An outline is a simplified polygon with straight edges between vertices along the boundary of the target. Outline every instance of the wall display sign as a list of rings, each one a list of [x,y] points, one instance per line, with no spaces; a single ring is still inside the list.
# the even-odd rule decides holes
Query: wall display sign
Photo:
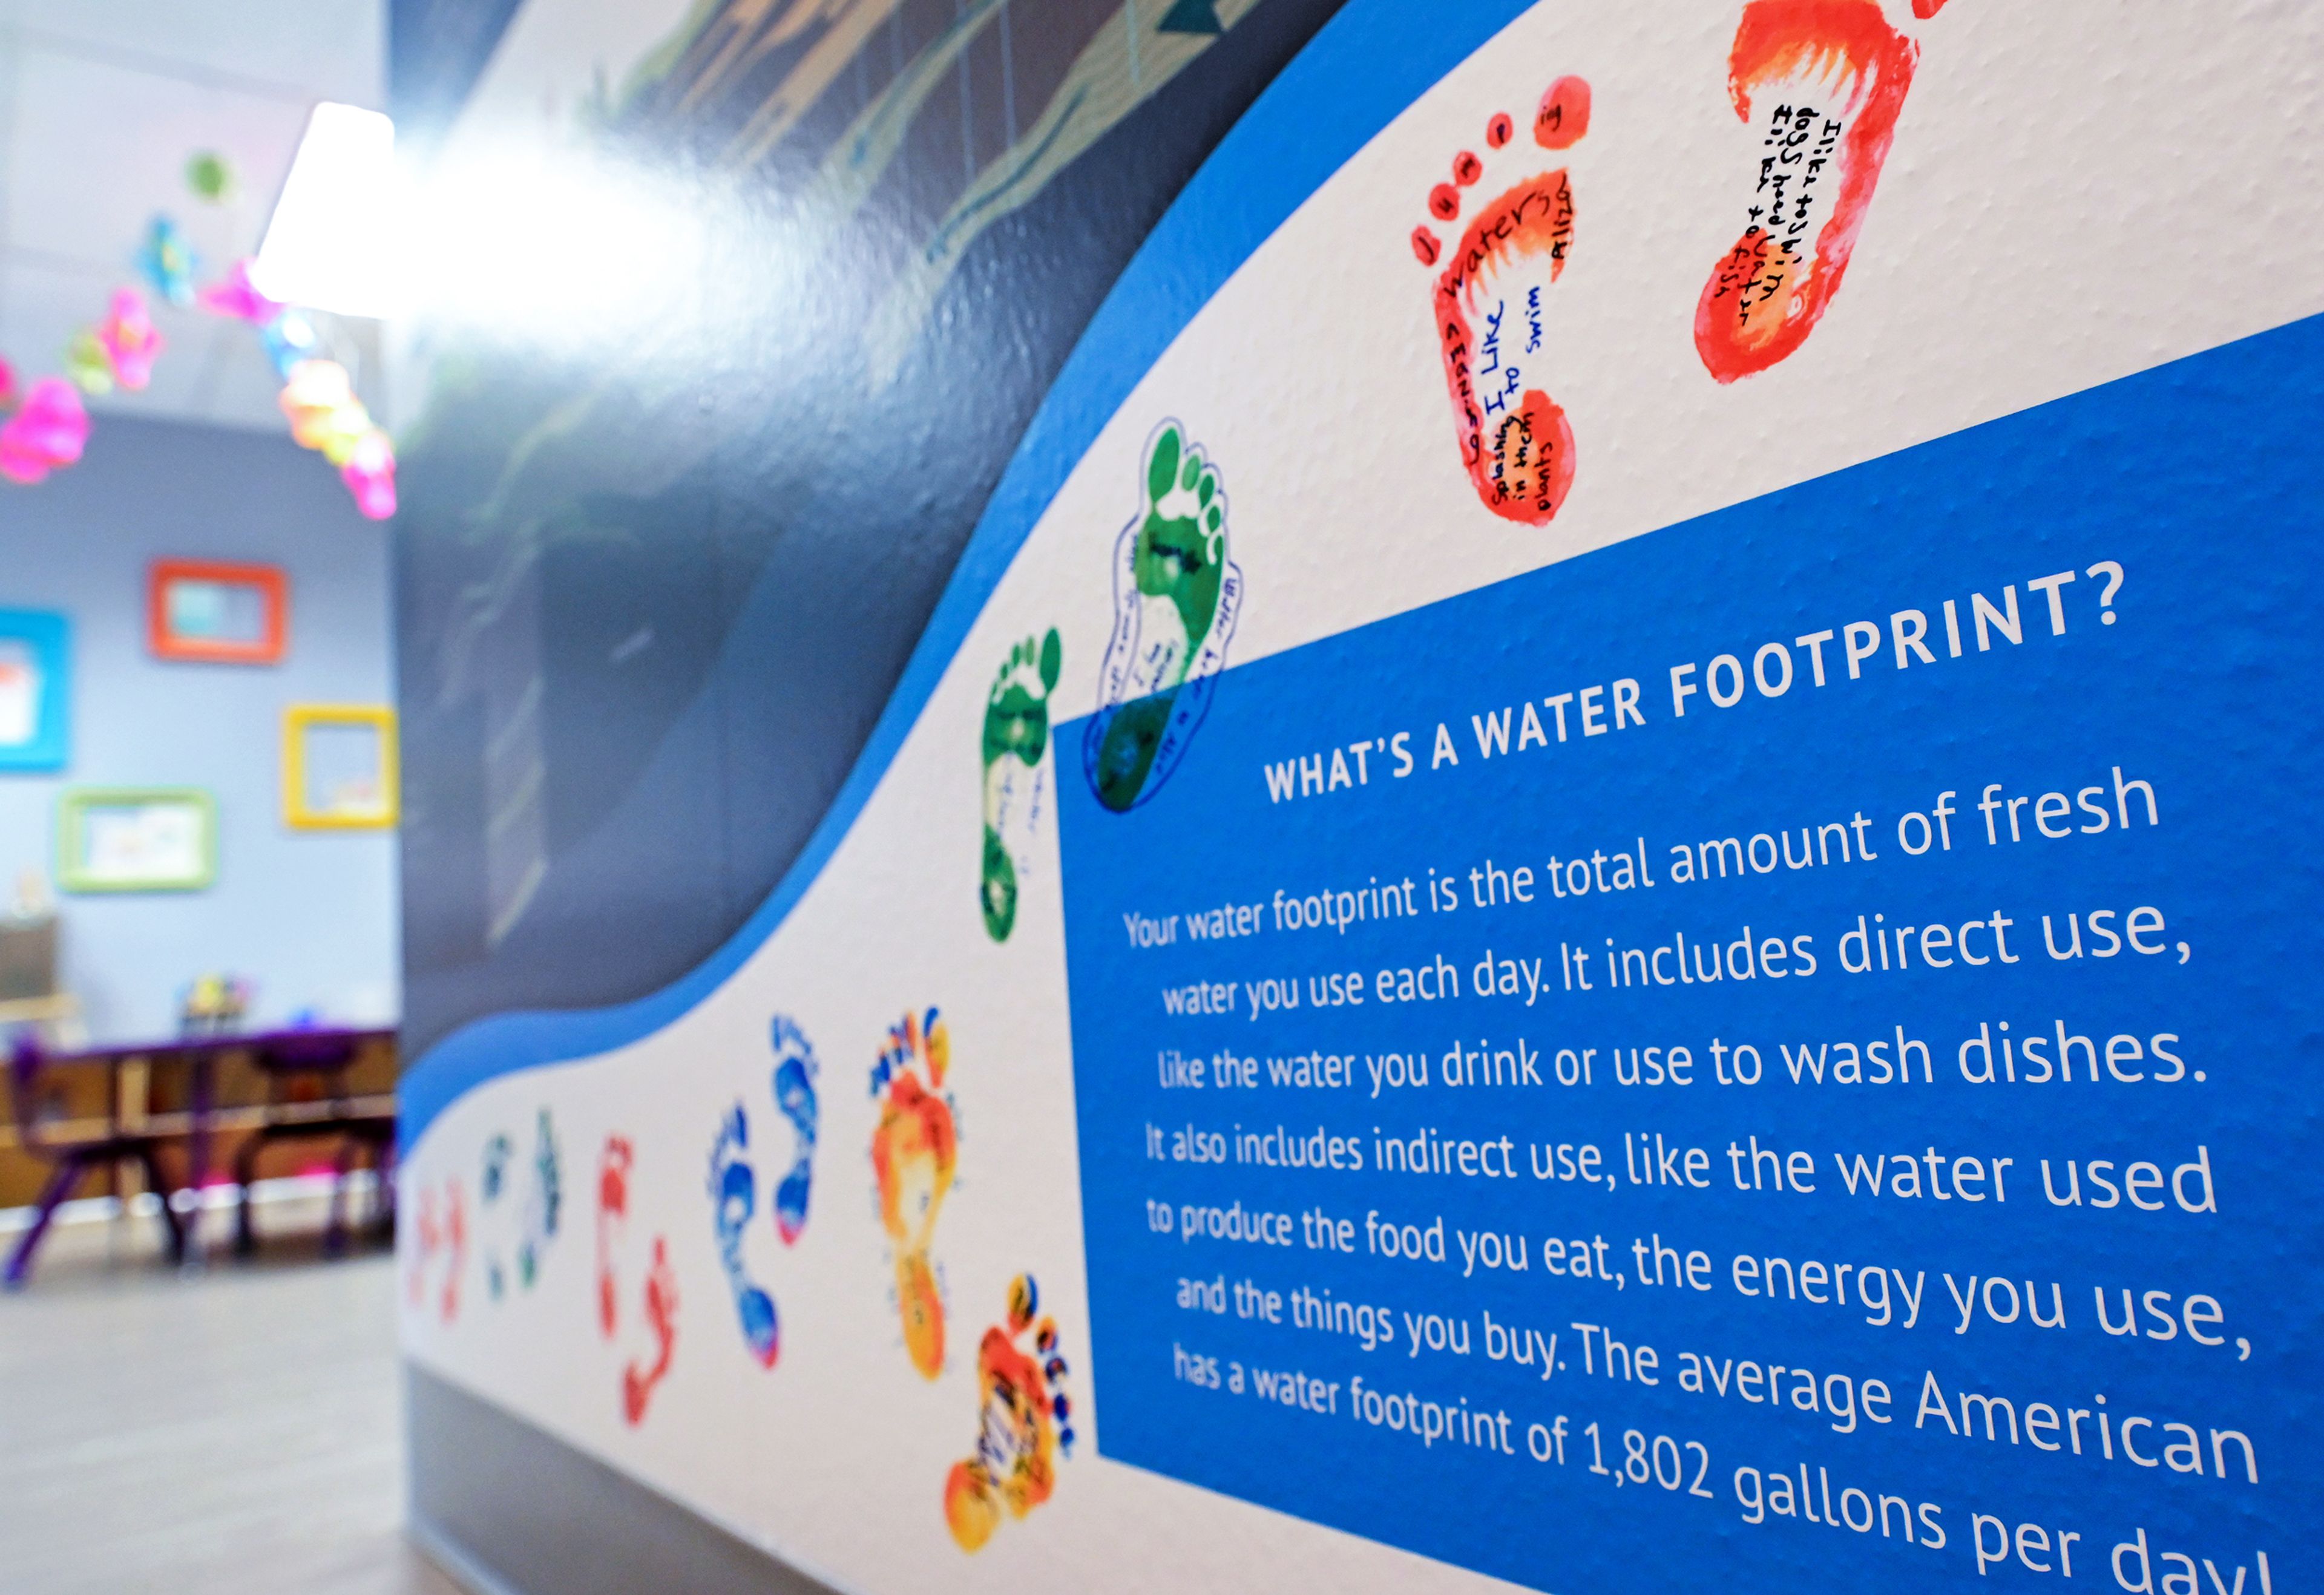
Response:
[[[188,662],[271,664],[280,662],[286,646],[288,621],[288,580],[282,569],[269,565],[189,560],[158,560],[150,567],[148,587],[148,642],[156,658]]]
[[[43,612],[0,609],[0,773],[48,771],[62,768],[68,760],[70,695],[70,622],[63,614]]]
[[[282,800],[285,824],[298,829],[374,829],[392,827],[397,823],[399,781],[395,711],[385,705],[308,704],[290,705],[282,714]]]
[[[58,884],[67,892],[181,891],[205,889],[215,881],[217,847],[216,805],[208,791],[180,788],[69,788],[58,799]]]
[[[721,202],[684,175],[708,147],[784,221],[709,313],[671,295],[654,340],[606,340],[592,392],[456,336],[402,470],[400,666],[416,821],[402,835],[410,1008],[401,1338],[418,1387],[475,1393],[507,1426],[505,1476],[560,1447],[611,1469],[603,1544],[667,1533],[667,1500],[841,1588],[1784,1592],[1854,1589],[2275,1595],[2324,1584],[2319,1407],[2324,869],[2300,838],[2324,781],[2315,446],[2324,423],[2324,197],[2299,157],[2324,144],[2324,14],[1966,0],[1710,0],[1681,6],[1193,0],[1008,19],[1000,5],[829,34],[807,5],[697,6],[638,48],[621,150],[669,150],[673,219]],[[532,0],[440,161],[536,114],[551,39],[607,20],[591,0]],[[415,1406],[415,1509],[455,1538],[493,1532],[429,1494],[480,1429]],[[772,350],[763,389],[669,383],[637,348],[729,347]],[[726,317],[761,290],[801,311],[739,336]]]

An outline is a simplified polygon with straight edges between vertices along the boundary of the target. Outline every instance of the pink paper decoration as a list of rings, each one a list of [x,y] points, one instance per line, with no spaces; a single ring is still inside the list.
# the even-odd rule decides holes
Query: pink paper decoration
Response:
[[[374,427],[359,439],[341,468],[342,478],[354,496],[360,513],[372,520],[386,520],[395,513],[397,502],[394,480],[395,460],[390,439],[384,431]]]
[[[0,475],[24,485],[40,483],[52,470],[71,465],[80,458],[88,433],[88,417],[78,392],[67,380],[51,377],[33,382],[15,414],[0,426]]]
[[[258,291],[249,279],[250,258],[236,260],[221,281],[200,289],[195,297],[201,308],[214,314],[263,327],[274,319],[286,307]]]
[[[107,315],[97,330],[97,338],[117,381],[127,391],[142,391],[150,383],[153,363],[164,343],[153,325],[142,295],[133,289],[121,289],[113,295]]]

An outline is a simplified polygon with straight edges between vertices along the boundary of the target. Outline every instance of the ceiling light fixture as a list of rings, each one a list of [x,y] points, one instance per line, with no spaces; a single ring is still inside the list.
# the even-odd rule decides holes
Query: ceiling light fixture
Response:
[[[392,121],[383,114],[332,101],[315,106],[249,276],[257,290],[281,302],[351,317],[380,318],[397,308],[398,192]]]

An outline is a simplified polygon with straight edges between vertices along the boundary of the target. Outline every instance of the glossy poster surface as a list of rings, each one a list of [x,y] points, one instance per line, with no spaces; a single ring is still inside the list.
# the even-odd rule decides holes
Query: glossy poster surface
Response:
[[[597,122],[695,141],[702,315],[641,317],[622,359],[430,333],[429,440],[410,451],[404,705],[413,957],[441,977],[406,1093],[405,1348],[414,1360],[843,1589],[1019,1586],[1623,1590],[2064,1581],[2173,1595],[2289,1590],[2316,1574],[2314,1113],[2316,871],[2297,840],[2316,768],[2309,446],[2320,416],[2319,215],[2278,123],[2317,133],[2310,20],[1771,0],[1646,19],[1554,4],[1474,14],[1366,0],[1292,24],[1274,6],[1126,5],[1036,33],[1086,42],[1049,78],[998,73],[1025,13],[973,5],[871,71],[894,13],[844,6],[617,22],[541,0],[520,15],[444,159],[502,136],[490,118],[595,48],[632,74]],[[1167,181],[1134,123],[1241,60]],[[918,163],[936,98],[1017,133],[936,181]],[[910,227],[843,180],[855,160],[930,188]],[[1047,194],[1140,220],[1111,267]],[[793,263],[840,237],[877,245],[853,288]],[[1084,293],[1001,292],[996,272],[1048,262]]]

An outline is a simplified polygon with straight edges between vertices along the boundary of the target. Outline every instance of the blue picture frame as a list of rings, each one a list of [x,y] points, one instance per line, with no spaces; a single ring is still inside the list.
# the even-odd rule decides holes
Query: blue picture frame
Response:
[[[62,613],[41,611],[0,609],[0,773],[53,772],[68,762],[70,693],[70,621]]]

